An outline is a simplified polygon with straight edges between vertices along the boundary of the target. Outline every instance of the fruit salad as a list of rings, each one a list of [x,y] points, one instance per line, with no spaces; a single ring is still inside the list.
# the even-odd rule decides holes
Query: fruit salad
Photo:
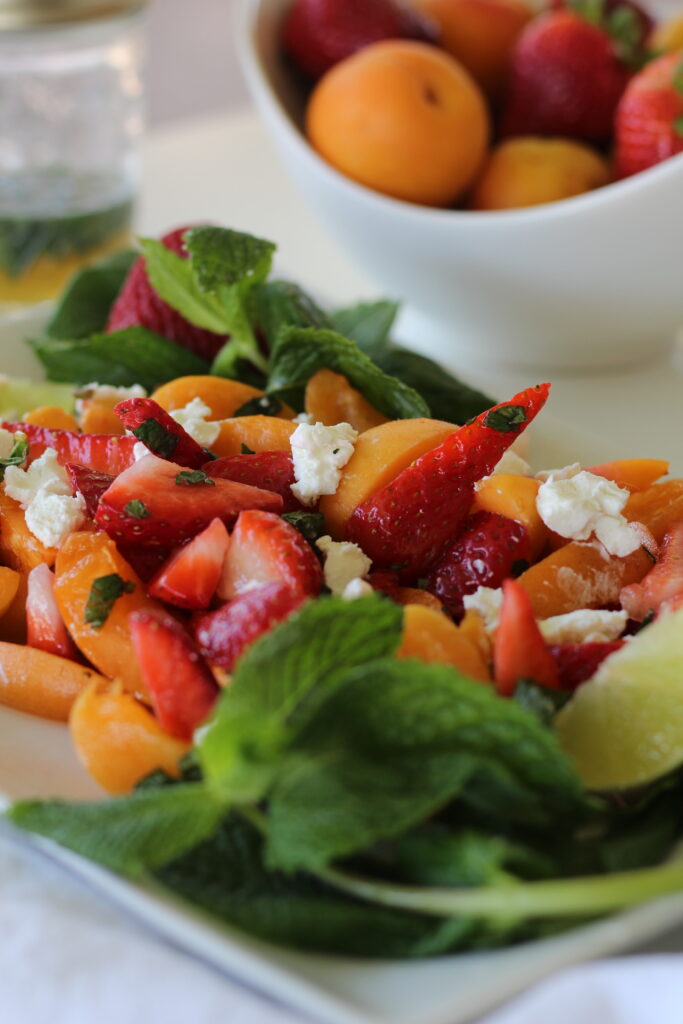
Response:
[[[87,269],[72,283],[44,336],[31,342],[53,382],[35,386],[6,380],[1,393],[6,415],[0,431],[0,701],[15,709],[66,723],[81,763],[104,791],[100,802],[23,801],[8,811],[11,821],[132,878],[144,877],[262,938],[307,949],[371,956],[423,956],[522,942],[683,888],[683,867],[675,852],[683,834],[681,676],[683,660],[683,480],[664,480],[669,466],[656,458],[531,470],[526,429],[540,430],[551,385],[537,383],[498,403],[389,339],[396,307],[384,301],[325,311],[297,285],[269,278],[274,246],[265,240],[207,225],[142,242],[143,255]]]
[[[525,207],[573,197],[634,174],[683,151],[683,20],[680,16],[658,25],[635,0],[555,0],[539,9],[523,0],[292,0],[281,24],[282,51],[306,93],[305,129],[312,146],[327,162],[356,182],[395,198],[424,205],[487,211]]]

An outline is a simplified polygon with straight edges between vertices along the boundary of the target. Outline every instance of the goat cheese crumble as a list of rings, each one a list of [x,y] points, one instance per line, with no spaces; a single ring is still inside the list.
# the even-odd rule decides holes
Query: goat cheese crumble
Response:
[[[536,505],[539,515],[546,526],[561,536],[576,541],[585,541],[594,536],[612,556],[624,557],[632,553],[643,543],[637,529],[621,514],[630,495],[629,491],[606,479],[581,469],[576,465],[561,471],[553,471],[539,489]]]
[[[207,421],[206,417],[212,415],[212,410],[200,398],[194,398],[184,408],[171,411],[170,416],[200,445],[206,448],[210,447],[216,440],[220,433],[220,424],[215,421]]]
[[[57,452],[49,448],[25,470],[10,465],[5,472],[5,490],[8,496],[19,502],[25,513],[26,526],[46,547],[58,547],[69,534],[80,528],[85,518],[85,503],[81,494],[73,495],[68,475],[58,461]]]
[[[21,432],[14,433],[3,428],[0,428],[0,458],[5,459],[9,457],[16,441],[25,439],[26,435]]]
[[[323,569],[325,583],[334,595],[348,596],[345,592],[347,587],[351,584],[355,584],[350,596],[362,596],[354,592],[359,583],[363,582],[361,578],[368,573],[373,563],[365,554],[359,546],[351,542],[336,542],[329,536],[323,536],[316,541],[316,545],[325,557]]]
[[[348,582],[341,595],[343,599],[349,601],[373,594],[374,589],[371,584],[359,577],[356,577]]]
[[[290,439],[291,449],[296,483],[291,488],[292,492],[299,501],[306,505],[313,505],[320,496],[334,494],[338,488],[342,469],[350,461],[358,434],[349,423],[341,423],[331,427],[321,423],[309,424],[300,422]]]

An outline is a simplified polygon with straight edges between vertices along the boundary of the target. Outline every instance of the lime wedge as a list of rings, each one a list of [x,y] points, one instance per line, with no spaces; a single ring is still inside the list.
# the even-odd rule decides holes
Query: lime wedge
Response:
[[[72,412],[75,404],[74,387],[68,384],[62,384],[7,377],[0,375],[0,420],[19,420],[24,413],[41,406],[58,406],[68,412]]]
[[[585,785],[592,790],[624,789],[647,783],[683,764],[683,609],[668,615],[648,626],[604,662],[593,679],[583,684],[554,721],[560,743],[572,760]]]

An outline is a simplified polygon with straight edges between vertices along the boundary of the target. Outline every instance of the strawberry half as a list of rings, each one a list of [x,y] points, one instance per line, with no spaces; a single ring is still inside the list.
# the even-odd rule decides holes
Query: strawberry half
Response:
[[[183,608],[197,610],[208,608],[218,586],[229,541],[229,534],[221,519],[214,519],[207,527],[185,546],[175,553],[154,578],[148,589],[151,596]]]
[[[593,677],[601,664],[607,657],[625,645],[623,640],[607,642],[594,642],[579,644],[573,644],[551,645],[549,649],[557,669],[560,689],[573,690],[582,683]]]
[[[150,695],[155,713],[162,728],[181,739],[190,740],[196,727],[202,723],[210,713],[217,698],[219,689],[213,674],[201,657],[189,635],[169,613],[155,610],[140,610],[130,615],[129,622],[133,644],[142,675]]]
[[[46,651],[56,655],[74,660],[80,660],[80,654],[74,642],[67,631],[54,596],[54,574],[45,563],[41,563],[29,572],[27,581],[28,589],[26,603],[27,643],[31,647]]]
[[[463,601],[464,595],[474,593],[480,585],[492,588],[500,587],[504,579],[519,574],[513,571],[516,563],[523,563],[526,568],[531,558],[531,545],[528,532],[524,525],[507,517],[481,510],[465,522],[462,533],[435,564],[427,579],[427,590],[444,603],[454,617],[461,618],[465,611]]]
[[[303,506],[292,494],[291,487],[295,482],[293,463],[291,456],[282,451],[273,451],[224,457],[204,464],[202,468],[210,477],[230,480],[247,484],[279,494],[283,500],[283,512],[306,510],[311,511],[310,507]]]
[[[647,617],[649,613],[657,611],[664,602],[668,602],[683,594],[683,522],[679,522],[665,535],[659,554],[659,560],[640,582],[624,587],[620,594],[620,603],[631,619],[641,621]]]
[[[296,529],[277,515],[264,511],[249,510],[240,514],[230,539],[218,593],[221,598],[229,599],[257,584],[280,583],[301,594],[313,596],[319,593],[322,586],[322,572],[319,561],[310,545]]]
[[[347,539],[356,542],[371,559],[377,568],[396,568],[404,581],[414,580],[425,573],[442,554],[449,541],[456,537],[471,508],[475,483],[492,471],[506,450],[536,416],[547,400],[550,384],[543,384],[529,388],[478,416],[470,423],[454,431],[442,444],[418,458],[391,482],[356,508],[347,525]]]
[[[207,453],[185,430],[180,424],[153,399],[145,398],[133,398],[118,403],[114,411],[126,428],[134,435],[135,439],[143,443],[152,454],[187,467],[198,469],[202,467],[207,460]]]
[[[196,639],[202,654],[211,662],[229,672],[233,670],[238,660],[255,641],[288,617],[307,599],[307,595],[282,583],[270,583],[240,594],[231,601],[215,611],[195,617],[193,624]]]
[[[74,491],[81,494],[85,502],[88,514],[94,518],[101,497],[114,481],[115,477],[109,474],[98,472],[75,464],[67,463],[65,467]]]
[[[1,427],[12,432],[22,431],[26,434],[29,444],[29,464],[39,458],[47,448],[53,448],[57,453],[59,462],[63,465],[70,463],[102,473],[116,476],[131,465],[134,461],[133,449],[136,442],[134,437],[103,434],[80,434],[69,431],[52,429],[19,422],[5,423]]]
[[[167,547],[177,546],[197,535],[216,517],[228,525],[233,523],[242,510],[256,508],[279,512],[283,501],[278,495],[230,481],[212,480],[200,471],[193,471],[149,454],[118,476],[100,500],[96,515],[96,523],[118,543]]]
[[[651,62],[631,80],[616,111],[615,130],[616,147],[615,156],[616,176],[621,178],[637,173],[683,151],[683,56],[680,52],[661,57]]]
[[[513,580],[503,582],[503,600],[493,648],[494,680],[497,691],[503,696],[512,696],[518,681],[525,680],[551,688],[559,688],[558,670],[552,655],[542,635],[535,618],[530,598],[520,584]]]

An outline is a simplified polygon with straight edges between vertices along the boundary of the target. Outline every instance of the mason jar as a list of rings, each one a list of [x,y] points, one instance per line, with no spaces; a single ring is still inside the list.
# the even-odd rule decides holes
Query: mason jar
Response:
[[[0,0],[0,319],[7,320],[57,295],[77,268],[129,243],[133,208],[138,181],[138,147],[143,127],[142,94],[143,19],[145,0]]]

